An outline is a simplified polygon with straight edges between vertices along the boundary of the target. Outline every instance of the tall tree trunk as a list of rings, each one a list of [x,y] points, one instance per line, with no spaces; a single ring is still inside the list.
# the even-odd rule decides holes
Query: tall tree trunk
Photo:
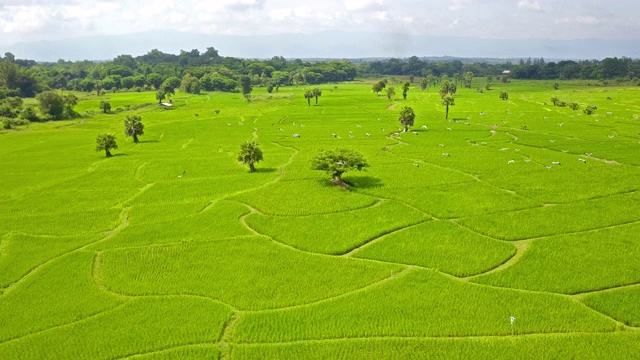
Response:
[[[133,137],[134,143],[139,143],[139,140],[136,133],[134,131]]]
[[[445,119],[448,120],[449,106],[450,105],[446,105],[446,110]]]
[[[318,104],[318,97],[316,94],[315,99],[315,104]]]
[[[311,98],[307,98],[308,102],[308,106],[310,106],[310,102]]]
[[[249,162],[250,172],[252,173],[256,171],[256,170],[255,166],[253,162]]]
[[[112,154],[111,154],[109,149],[105,149],[106,155],[106,157],[112,157]]]

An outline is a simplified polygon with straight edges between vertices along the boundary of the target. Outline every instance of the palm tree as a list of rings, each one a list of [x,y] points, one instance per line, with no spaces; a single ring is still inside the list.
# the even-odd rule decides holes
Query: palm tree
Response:
[[[405,127],[404,133],[408,131],[409,127],[414,125],[415,114],[413,109],[411,107],[405,106],[401,109],[399,119],[400,123]]]
[[[318,104],[318,97],[322,95],[322,91],[318,88],[314,88],[316,89],[313,89],[313,94],[315,97],[315,103]]]
[[[311,99],[315,96],[313,91],[309,90],[307,90],[304,94],[305,100],[306,98],[308,102],[308,106],[310,106],[310,103]]]
[[[237,157],[237,161],[241,162],[243,164],[248,164],[249,166],[250,172],[255,172],[255,166],[254,164],[262,160],[263,160],[263,154],[260,148],[258,143],[254,141],[247,141],[241,145],[241,149]]]
[[[96,139],[96,151],[105,151],[107,157],[111,157],[112,155],[110,151],[112,149],[117,149],[118,147],[116,141],[115,135],[106,133],[104,134],[100,134]]]
[[[403,97],[405,101],[407,97],[407,93],[411,85],[409,82],[405,82],[403,85]]]
[[[453,96],[451,95],[446,95],[442,97],[442,105],[446,106],[445,120],[446,119],[448,119],[449,110],[449,106],[453,106],[455,105],[455,101]]]
[[[141,116],[135,115],[127,115],[124,120],[125,132],[126,137],[133,137],[134,143],[139,143],[138,136],[144,135],[144,126],[141,121],[142,120]]]

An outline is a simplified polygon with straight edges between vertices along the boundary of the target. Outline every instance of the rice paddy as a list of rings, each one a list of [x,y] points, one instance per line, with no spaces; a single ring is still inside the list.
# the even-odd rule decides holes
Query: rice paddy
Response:
[[[275,94],[256,87],[249,102],[235,93],[176,94],[170,111],[156,106],[153,93],[80,94],[79,112],[88,114],[77,120],[33,124],[0,133],[0,359],[165,359],[313,359],[532,358],[629,359],[640,353],[640,137],[640,88],[565,82],[555,91],[551,82],[515,81],[481,93],[460,87],[447,122],[437,89],[410,88],[407,100],[375,96],[368,81],[323,85],[319,104],[308,106],[303,94],[307,87],[283,87]],[[348,190],[331,184],[329,174],[311,170],[310,160],[320,149],[349,148],[362,153],[371,166],[365,171],[343,174]],[[265,154],[254,174],[236,161],[241,142],[254,139]],[[123,118],[130,113],[142,116],[146,131],[137,145],[123,135]],[[96,135],[107,132],[116,134],[119,147],[110,159],[94,151]],[[594,115],[549,104],[552,96],[599,107]],[[415,127],[403,133],[397,117],[401,106],[412,106],[416,112]],[[97,105],[104,99],[125,110],[103,115]],[[500,90],[510,93],[507,102],[499,99]]]

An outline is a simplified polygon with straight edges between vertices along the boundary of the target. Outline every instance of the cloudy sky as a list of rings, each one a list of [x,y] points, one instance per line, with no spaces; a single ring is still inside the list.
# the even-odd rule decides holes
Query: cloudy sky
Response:
[[[207,1],[185,0],[0,0],[0,47],[24,41],[51,40],[103,34],[125,34],[159,29],[212,34],[257,35],[280,33],[310,33],[327,30],[392,32],[419,35],[519,39],[524,38],[553,39],[595,38],[606,39],[627,39],[640,37],[640,1],[632,0],[605,1],[599,0],[439,0],[326,0],[310,1],[288,0],[217,0]]]

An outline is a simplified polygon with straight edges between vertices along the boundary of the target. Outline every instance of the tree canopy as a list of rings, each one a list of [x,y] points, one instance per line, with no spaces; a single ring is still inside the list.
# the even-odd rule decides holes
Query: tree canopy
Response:
[[[329,173],[332,177],[333,181],[336,185],[345,186],[347,185],[342,181],[342,176],[345,172],[353,170],[360,171],[370,166],[362,154],[350,149],[340,148],[341,149],[323,150],[311,159],[311,166],[313,170],[320,170]]]
[[[142,117],[138,115],[127,115],[124,120],[124,129],[126,137],[133,137],[134,143],[139,143],[138,136],[144,135],[144,126],[141,121]]]
[[[256,171],[255,164],[263,159],[263,154],[260,148],[258,143],[254,141],[245,141],[241,146],[239,154],[238,152],[237,160],[243,164],[248,164],[251,173]]]
[[[401,109],[399,117],[399,121],[402,125],[404,127],[404,131],[407,132],[409,128],[410,127],[414,125],[415,115],[414,111],[411,107],[405,106]]]
[[[96,140],[96,151],[105,151],[106,157],[111,157],[112,155],[110,151],[112,149],[116,149],[118,148],[115,135],[109,133],[99,134]]]

